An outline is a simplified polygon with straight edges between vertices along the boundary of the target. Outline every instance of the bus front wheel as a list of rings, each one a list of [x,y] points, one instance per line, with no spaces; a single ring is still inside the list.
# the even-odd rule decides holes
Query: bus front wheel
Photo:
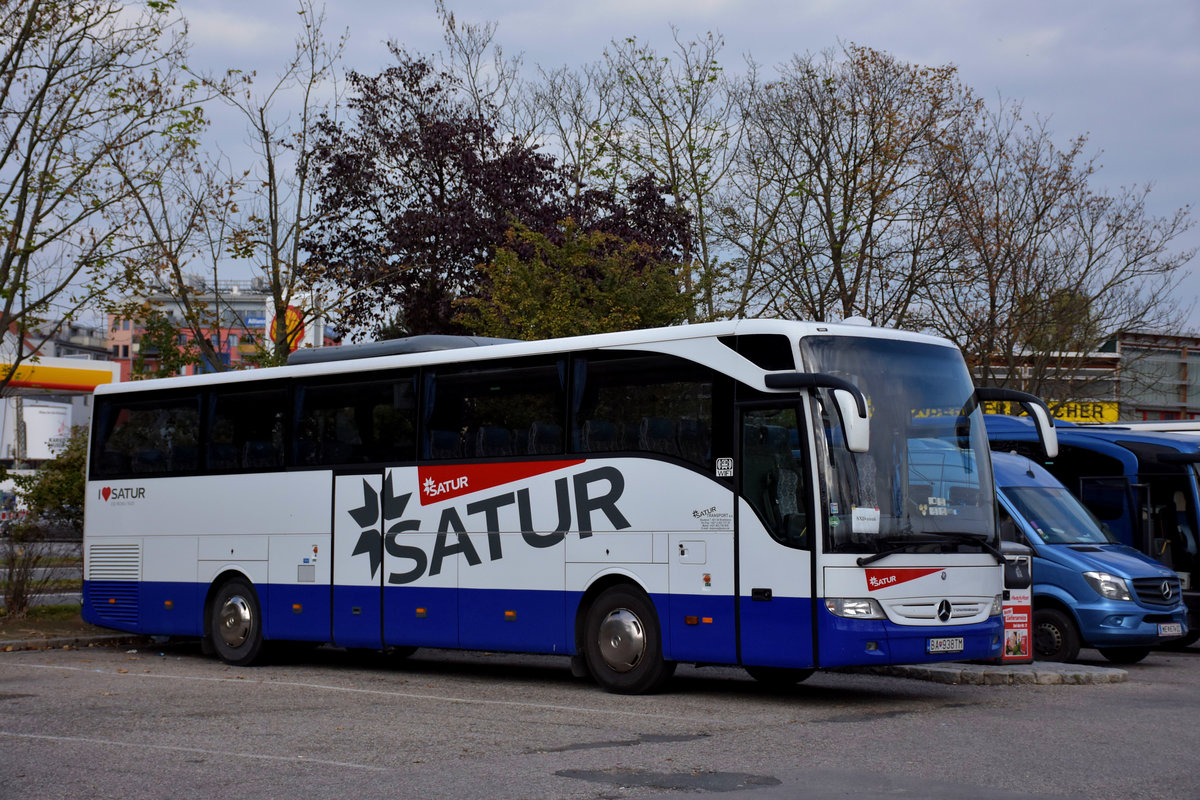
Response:
[[[598,684],[607,691],[620,694],[640,694],[652,692],[661,687],[673,674],[676,663],[665,661],[662,654],[662,641],[660,625],[652,601],[642,592],[629,586],[614,586],[602,592],[590,606],[585,620],[584,649],[589,671]]]
[[[261,609],[255,590],[249,582],[241,578],[232,578],[222,584],[213,598],[209,616],[209,638],[218,657],[227,664],[238,666],[252,665],[262,657],[264,649]]]

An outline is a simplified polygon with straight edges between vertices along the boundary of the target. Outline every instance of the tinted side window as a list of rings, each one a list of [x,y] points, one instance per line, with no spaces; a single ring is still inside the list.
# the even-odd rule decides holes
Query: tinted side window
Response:
[[[426,418],[421,452],[425,458],[436,459],[503,457],[563,453],[563,429],[566,421],[565,360],[522,360],[467,367],[440,367],[429,370],[425,375]]]
[[[105,397],[97,400],[95,412],[91,464],[91,479],[101,479],[137,475],[149,476],[191,472],[199,469],[198,456],[200,417],[199,394],[167,395],[160,394],[126,398],[121,396]]]
[[[622,355],[593,353],[577,360],[577,382],[581,381],[581,398],[572,435],[575,450],[586,453],[624,451],[640,451],[677,457],[704,467],[712,467],[713,394],[713,370],[676,357],[652,354]]]
[[[380,380],[348,379],[298,384],[295,393],[295,426],[293,463],[300,466],[323,466],[412,460],[415,456],[415,381],[412,375]]]
[[[277,469],[283,466],[286,400],[286,389],[265,389],[221,388],[209,394],[210,410],[206,451],[208,471],[263,471]]]

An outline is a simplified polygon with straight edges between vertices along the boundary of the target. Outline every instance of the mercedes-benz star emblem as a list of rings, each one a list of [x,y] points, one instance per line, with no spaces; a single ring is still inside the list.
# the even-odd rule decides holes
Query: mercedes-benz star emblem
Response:
[[[1172,596],[1173,592],[1170,582],[1166,580],[1164,580],[1161,585],[1161,593],[1164,600],[1170,600]]]
[[[942,600],[939,604],[937,610],[938,619],[944,623],[950,619],[952,612],[952,606],[948,600]]]

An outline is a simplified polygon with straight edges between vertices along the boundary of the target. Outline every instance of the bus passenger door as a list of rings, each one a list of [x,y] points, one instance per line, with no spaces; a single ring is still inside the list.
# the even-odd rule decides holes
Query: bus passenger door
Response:
[[[332,640],[340,647],[382,648],[383,515],[384,477],[380,472],[366,474],[341,474],[334,477]]]
[[[799,406],[794,403],[783,405],[741,407],[739,433],[737,537],[739,573],[738,604],[741,660],[743,664],[801,668],[814,666],[812,593],[813,549],[819,530],[811,509],[811,461]]]

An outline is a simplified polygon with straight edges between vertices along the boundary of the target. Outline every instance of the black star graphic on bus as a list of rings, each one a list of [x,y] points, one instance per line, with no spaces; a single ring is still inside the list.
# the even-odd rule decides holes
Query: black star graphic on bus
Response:
[[[353,551],[352,556],[367,554],[370,560],[372,579],[377,575],[382,563],[383,543],[382,530],[387,529],[387,536],[393,536],[399,532],[416,530],[420,523],[414,520],[406,521],[400,520],[413,493],[408,493],[398,497],[394,495],[392,477],[389,473],[384,479],[382,497],[372,487],[369,481],[363,480],[363,505],[353,509],[348,512],[356,524],[363,529]],[[389,527],[388,522],[399,521]],[[382,524],[378,525],[382,513]]]

